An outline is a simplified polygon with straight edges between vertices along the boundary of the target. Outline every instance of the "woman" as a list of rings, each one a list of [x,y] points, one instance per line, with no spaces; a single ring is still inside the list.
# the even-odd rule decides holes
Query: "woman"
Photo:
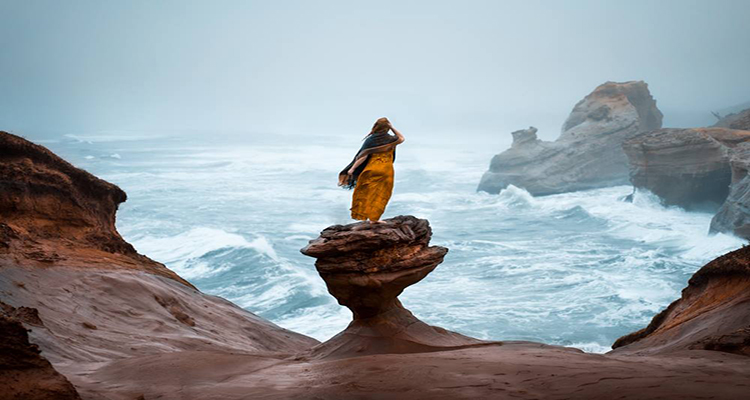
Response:
[[[373,223],[383,223],[380,219],[391,196],[394,179],[393,161],[395,160],[395,147],[405,141],[402,134],[392,126],[388,118],[380,118],[375,123],[371,131],[365,138],[364,144],[349,165],[343,169],[339,175],[339,185],[350,189],[354,188],[351,211],[352,218]],[[388,130],[392,130],[395,136],[388,134]]]

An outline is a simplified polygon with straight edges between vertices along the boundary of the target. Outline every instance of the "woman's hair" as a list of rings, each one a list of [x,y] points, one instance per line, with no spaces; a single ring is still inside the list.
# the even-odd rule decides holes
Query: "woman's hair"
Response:
[[[379,133],[387,133],[390,128],[390,123],[388,119],[384,117],[382,117],[377,120],[373,126],[372,130],[371,130],[370,134]]]

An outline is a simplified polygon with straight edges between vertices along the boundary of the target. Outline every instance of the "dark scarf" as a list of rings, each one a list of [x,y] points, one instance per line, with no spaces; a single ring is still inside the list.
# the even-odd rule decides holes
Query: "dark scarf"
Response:
[[[371,154],[367,155],[365,161],[356,168],[351,176],[347,181],[346,176],[348,171],[365,150],[396,142],[398,139],[395,135],[391,135],[386,132],[382,133],[373,133],[367,136],[362,146],[355,156],[353,160],[340,172],[339,177],[344,176],[344,183],[343,187],[350,189],[355,188],[358,177],[368,164]],[[395,161],[395,147],[392,153]]]

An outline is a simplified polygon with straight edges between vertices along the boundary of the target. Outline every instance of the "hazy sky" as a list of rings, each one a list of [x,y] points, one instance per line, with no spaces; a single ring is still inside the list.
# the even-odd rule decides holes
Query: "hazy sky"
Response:
[[[665,125],[688,125],[712,121],[709,112],[750,101],[750,1],[631,1],[200,1],[66,1],[0,0],[0,129],[23,132],[48,131],[150,130],[245,131],[255,134],[296,132],[365,134],[376,117],[389,116],[398,126],[420,135],[506,132],[531,125],[539,126],[543,137],[554,138],[574,104],[598,85],[608,80],[646,80],[665,116]]]

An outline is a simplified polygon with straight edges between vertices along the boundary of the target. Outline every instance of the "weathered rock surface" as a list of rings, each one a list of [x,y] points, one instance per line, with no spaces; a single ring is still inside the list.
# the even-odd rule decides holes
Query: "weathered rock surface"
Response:
[[[0,234],[0,258],[20,263],[74,267],[95,265],[99,268],[105,268],[109,265],[119,269],[140,270],[174,279],[186,285],[190,284],[159,263],[137,253],[131,245],[122,239],[115,227],[115,215],[118,205],[126,200],[126,194],[120,188],[70,164],[45,148],[12,134],[0,131]],[[111,261],[102,263],[103,258]]]
[[[726,199],[712,219],[710,229],[713,232],[728,232],[750,240],[750,176],[747,175],[750,168],[750,142],[744,142],[733,148],[732,155],[730,159],[731,175],[731,183],[729,189],[729,193]]]
[[[203,294],[165,266],[137,253],[115,230],[116,205],[125,200],[125,193],[115,186],[71,165],[44,148],[17,137],[0,131],[0,301],[5,303],[0,310],[32,329],[29,335],[31,342],[39,346],[47,359],[76,385],[84,398],[105,398],[104,394],[91,389],[87,377],[98,369],[118,360],[179,351],[203,351],[290,354],[305,350],[319,342],[313,339],[281,328],[246,311],[223,299]],[[17,390],[45,383],[18,379]],[[22,375],[32,380],[37,375]]]
[[[657,195],[668,205],[675,205],[688,209],[717,209],[728,196],[732,180],[732,170],[729,164],[735,149],[741,143],[750,141],[750,131],[734,130],[723,128],[704,128],[682,129],[670,128],[649,132],[630,139],[623,144],[623,148],[630,161],[631,167],[630,178],[633,185],[637,188],[647,189]]]
[[[750,109],[746,109],[740,112],[727,115],[720,119],[713,127],[720,127],[732,129],[743,130],[750,130]]]
[[[4,312],[0,313],[0,399],[57,400],[81,399],[73,385],[62,375],[55,370],[48,360],[41,356],[39,347],[29,342],[27,330],[18,319],[10,317],[9,314],[23,314],[24,310],[19,312],[10,306],[0,302]]]
[[[448,249],[437,246],[429,246],[431,231],[428,221],[410,216],[400,216],[386,220],[383,224],[356,223],[347,225],[336,225],[325,229],[317,239],[313,240],[301,250],[303,254],[317,258],[316,268],[326,283],[329,291],[341,304],[349,308],[353,314],[353,320],[347,329],[324,343],[312,349],[311,356],[319,358],[341,358],[369,354],[427,352],[476,345],[484,342],[423,323],[401,305],[396,297],[407,287],[421,280],[441,263]]]
[[[681,297],[656,316],[646,328],[618,339],[613,345],[614,351],[610,354],[635,354],[640,355],[669,353],[684,350],[713,350],[750,356],[750,245],[724,255],[708,263],[692,276]]]
[[[563,126],[561,136],[553,142],[547,142],[536,139],[536,128],[513,132],[514,141],[511,148],[493,157],[489,170],[482,177],[478,190],[496,194],[509,185],[524,188],[533,195],[544,195],[624,184],[628,183],[628,162],[621,145],[624,141],[642,132],[661,128],[662,116],[646,85],[642,80],[622,83],[608,82],[598,87],[576,105]]]
[[[353,310],[354,321],[342,334],[320,346],[317,341],[273,325],[220,298],[202,294],[163,266],[120,246],[99,246],[118,239],[107,236],[104,228],[97,231],[94,223],[66,228],[67,218],[42,224],[46,211],[25,209],[36,217],[26,219],[3,209],[1,222],[0,290],[0,312],[31,328],[28,339],[42,350],[42,355],[75,386],[82,399],[110,400],[159,399],[469,399],[483,398],[558,399],[602,399],[616,394],[620,399],[736,399],[746,396],[750,380],[750,364],[742,352],[710,351],[703,348],[726,349],[743,338],[744,330],[715,330],[720,335],[701,347],[633,356],[626,352],[606,355],[588,354],[576,349],[525,342],[483,342],[422,323],[400,305],[396,296],[406,287],[419,281],[441,262],[447,249],[429,245],[431,232],[426,221],[401,216],[389,224],[364,227],[353,225],[332,227],[306,249],[319,260],[319,269],[333,295]],[[53,382],[37,374],[16,380],[0,380],[0,398],[13,391]],[[62,186],[51,186],[39,196],[63,196],[44,201],[79,211],[69,204]],[[0,181],[22,189],[28,177],[2,174]],[[52,176],[33,171],[38,183],[57,180],[58,173],[46,163]],[[24,202],[35,204],[34,192],[29,190]],[[71,220],[84,221],[84,216],[72,214]],[[724,308],[737,317],[737,307]],[[34,163],[16,158],[7,162]],[[2,326],[0,336],[11,331]]]

